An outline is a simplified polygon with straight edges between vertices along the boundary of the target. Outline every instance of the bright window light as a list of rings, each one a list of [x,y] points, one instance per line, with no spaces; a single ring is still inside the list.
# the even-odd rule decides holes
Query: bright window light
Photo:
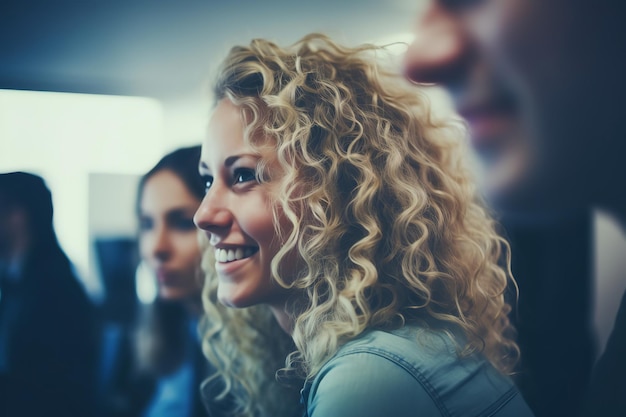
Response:
[[[53,195],[55,228],[61,244],[73,262],[88,291],[97,292],[100,287],[99,278],[89,271],[88,186],[89,173],[107,173],[140,174],[150,168],[166,151],[166,144],[163,137],[163,111],[160,102],[149,98],[9,90],[0,90],[0,172],[26,171],[41,175],[46,181]]]

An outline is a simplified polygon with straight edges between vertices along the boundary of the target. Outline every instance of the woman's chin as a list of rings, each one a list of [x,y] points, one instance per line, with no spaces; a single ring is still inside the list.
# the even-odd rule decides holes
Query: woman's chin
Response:
[[[166,301],[183,301],[192,298],[194,294],[193,292],[187,289],[181,288],[163,287],[159,287],[159,298]]]
[[[220,284],[218,288],[217,297],[220,303],[227,307],[234,308],[244,308],[256,304],[248,295],[242,294],[234,289],[231,285],[224,285]]]
[[[218,294],[218,299],[220,303],[227,307],[232,308],[243,308],[248,307],[253,304],[247,303],[239,298],[228,296],[219,296]]]

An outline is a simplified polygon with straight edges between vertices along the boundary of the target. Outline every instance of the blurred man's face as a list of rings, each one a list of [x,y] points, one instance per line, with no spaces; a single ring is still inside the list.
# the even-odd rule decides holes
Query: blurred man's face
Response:
[[[603,82],[608,82],[599,71],[606,55],[604,22],[595,26],[600,14],[587,0],[433,0],[416,22],[415,39],[406,57],[405,73],[412,81],[440,84],[447,88],[453,97],[458,113],[468,121],[473,144],[485,164],[485,183],[488,192],[496,204],[517,209],[554,207],[587,202],[583,195],[587,183],[591,183],[587,166],[594,162],[594,137],[597,125],[598,104]]]

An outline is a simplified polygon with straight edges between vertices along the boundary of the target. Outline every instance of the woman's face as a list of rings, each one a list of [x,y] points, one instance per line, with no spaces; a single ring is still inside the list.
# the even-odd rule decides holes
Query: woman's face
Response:
[[[215,269],[219,280],[218,297],[223,304],[235,307],[245,307],[262,303],[281,308],[286,300],[287,292],[272,280],[271,263],[282,244],[275,232],[271,203],[267,189],[257,181],[257,164],[260,156],[244,143],[244,125],[240,109],[227,99],[223,99],[216,108],[210,121],[206,138],[203,144],[199,173],[206,179],[207,193],[195,216],[197,226],[206,231],[210,242],[215,251]],[[286,278],[293,274],[294,268],[281,268],[281,275]],[[287,224],[282,218],[278,227],[283,227]],[[292,264],[284,258],[285,264]]]
[[[201,292],[202,285],[197,275],[200,259],[200,252],[196,227],[193,222],[193,216],[201,201],[191,194],[181,179],[171,170],[163,170],[156,173],[146,181],[140,199],[140,224],[139,245],[141,257],[155,273],[158,283],[159,297],[169,300],[182,300],[198,296]]]

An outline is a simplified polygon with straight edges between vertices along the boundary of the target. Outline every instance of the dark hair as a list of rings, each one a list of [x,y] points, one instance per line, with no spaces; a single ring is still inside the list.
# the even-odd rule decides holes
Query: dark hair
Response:
[[[26,249],[24,264],[32,267],[36,265],[44,265],[48,272],[43,276],[40,272],[31,276],[40,282],[45,279],[46,283],[58,282],[68,276],[76,277],[71,262],[59,243],[53,225],[53,206],[51,193],[42,177],[31,173],[23,172],[0,173],[0,205],[9,210],[17,209],[23,211],[27,218],[29,243]]]
[[[191,194],[201,200],[205,194],[205,187],[202,180],[198,172],[198,165],[200,160],[201,148],[200,144],[195,146],[180,148],[169,153],[160,159],[156,165],[140,178],[136,202],[136,210],[139,214],[139,203],[146,183],[152,176],[161,171],[166,170],[171,171],[181,179]]]
[[[135,336],[145,341],[138,348],[136,352],[139,360],[139,367],[155,376],[167,374],[175,370],[183,361],[186,348],[187,320],[188,316],[181,302],[162,300],[157,298],[154,302],[140,313]],[[136,203],[136,213],[140,214],[140,202],[145,185],[149,179],[157,173],[165,170],[169,170],[181,179],[191,194],[200,200],[204,197],[205,189],[202,179],[198,171],[198,166],[200,159],[201,145],[176,149],[162,157],[156,165],[141,177],[138,187]]]
[[[35,246],[52,246],[57,245],[56,236],[53,227],[53,209],[51,193],[42,178],[34,174],[23,172],[11,172],[0,174],[0,195],[4,201],[5,207],[16,207],[25,211],[28,215],[33,242]]]

